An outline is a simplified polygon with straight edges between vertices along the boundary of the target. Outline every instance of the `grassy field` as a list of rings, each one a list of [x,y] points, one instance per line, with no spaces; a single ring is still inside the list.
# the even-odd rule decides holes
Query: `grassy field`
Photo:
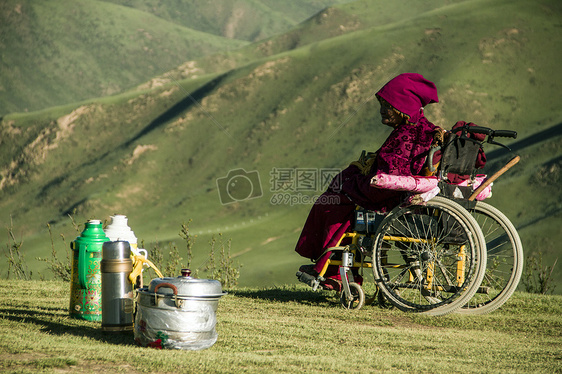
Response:
[[[55,281],[21,282],[0,280],[0,371],[15,373],[115,372],[120,373],[279,373],[368,373],[418,373],[422,372],[443,373],[459,372],[472,373],[560,373],[562,356],[562,296],[545,296],[517,293],[500,309],[490,315],[429,317],[371,305],[357,311],[347,311],[340,307],[338,299],[333,294],[317,292],[298,286],[235,289],[220,300],[217,315],[218,342],[210,348],[202,351],[157,350],[135,346],[132,334],[109,334],[101,331],[100,323],[71,319],[68,315],[69,284]]]
[[[325,10],[289,32],[236,50],[193,61],[151,81],[138,90],[29,113],[12,113],[1,118],[0,126],[0,228],[12,227],[36,280],[51,275],[36,258],[49,256],[52,247],[46,223],[50,223],[60,257],[77,234],[67,215],[72,214],[79,225],[91,218],[109,220],[112,214],[126,214],[135,233],[149,247],[174,243],[181,247],[180,225],[192,218],[191,230],[198,236],[194,249],[197,268],[207,260],[208,241],[219,232],[232,240],[232,252],[241,267],[240,286],[280,286],[296,281],[295,270],[306,261],[292,251],[308,212],[311,197],[324,191],[320,183],[302,196],[295,190],[275,188],[274,170],[343,169],[364,150],[376,151],[389,132],[380,125],[379,107],[372,93],[393,76],[404,71],[417,71],[438,84],[440,104],[427,106],[428,119],[448,129],[459,119],[498,129],[518,130],[519,138],[507,142],[521,157],[520,163],[494,183],[494,195],[488,202],[502,210],[518,227],[527,255],[543,252],[546,265],[552,265],[560,253],[562,198],[559,187],[562,150],[560,95],[559,38],[560,1],[547,0],[533,1],[418,1],[411,9],[406,2],[358,1]],[[263,195],[223,204],[219,185],[231,172],[242,170],[259,175],[260,182],[255,183]],[[488,144],[490,174],[509,158]],[[272,199],[279,192],[301,200],[275,204]],[[0,230],[0,244],[10,245],[7,230]],[[562,285],[562,272],[554,270],[555,284]],[[0,275],[7,276],[6,261],[0,261]],[[377,13],[381,4],[388,4],[383,13]]]

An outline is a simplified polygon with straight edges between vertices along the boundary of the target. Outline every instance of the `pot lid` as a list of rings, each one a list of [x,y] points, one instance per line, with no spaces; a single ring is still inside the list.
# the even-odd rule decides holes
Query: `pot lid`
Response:
[[[216,280],[204,279],[198,279],[191,277],[191,271],[188,269],[182,269],[181,271],[182,275],[175,277],[170,277],[156,278],[151,281],[149,287],[149,292],[165,295],[176,295],[182,297],[212,297],[223,296],[222,287],[220,282]]]

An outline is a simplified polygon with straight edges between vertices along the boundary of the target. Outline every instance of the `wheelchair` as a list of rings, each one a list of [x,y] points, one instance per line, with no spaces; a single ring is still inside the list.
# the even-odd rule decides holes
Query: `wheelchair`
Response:
[[[434,315],[442,315],[454,312],[478,314],[491,312],[501,306],[511,296],[518,284],[522,270],[522,246],[516,229],[499,210],[475,198],[501,174],[497,173],[478,186],[475,182],[475,161],[482,142],[472,138],[469,134],[485,134],[488,143],[498,144],[493,138],[503,136],[516,138],[516,133],[511,131],[496,131],[483,127],[466,125],[460,129],[460,135],[449,133],[446,141],[431,150],[427,162],[430,169],[436,173],[435,186],[439,186],[440,194],[425,202],[411,202],[397,207],[385,215],[357,207],[352,230],[344,234],[335,246],[327,249],[331,254],[317,278],[316,289],[330,266],[337,266],[342,284],[340,303],[345,309],[360,309],[364,305],[377,299],[380,304],[389,303],[402,310]],[[374,296],[367,301],[359,275],[365,269],[371,269],[377,290]],[[447,177],[451,173],[470,176],[465,186],[451,184]],[[433,158],[437,152],[441,152],[441,160],[434,169]]]
[[[478,198],[481,191],[502,175],[519,161],[519,156],[515,156],[502,168],[479,185],[473,183],[468,186],[457,186],[445,183],[447,173],[470,174],[473,182],[478,178],[470,164],[475,157],[475,149],[482,147],[484,143],[503,147],[511,152],[510,148],[494,140],[498,137],[516,138],[518,133],[508,130],[493,130],[489,128],[477,126],[464,126],[459,137],[450,139],[448,146],[449,151],[444,151],[443,156],[444,165],[440,171],[442,182],[441,194],[446,197],[457,202],[470,212],[477,222],[483,233],[486,244],[487,266],[485,276],[478,291],[468,303],[460,308],[457,313],[482,314],[491,312],[502,306],[511,296],[518,286],[523,269],[524,258],[523,247],[516,228],[506,216],[498,209]],[[465,165],[454,165],[450,161],[460,152],[471,155]],[[484,135],[481,142],[468,139],[468,133]],[[440,149],[437,147],[429,152],[428,163],[431,163],[432,155]],[[463,148],[470,148],[470,151],[462,151]]]

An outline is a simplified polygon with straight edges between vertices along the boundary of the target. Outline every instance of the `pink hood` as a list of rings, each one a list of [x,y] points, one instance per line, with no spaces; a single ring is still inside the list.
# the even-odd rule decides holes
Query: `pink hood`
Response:
[[[422,75],[415,73],[405,73],[399,75],[391,80],[377,92],[377,95],[385,100],[395,108],[410,117],[410,122],[417,123],[423,116],[423,107],[429,104],[438,102],[437,90],[434,83],[425,79]]]

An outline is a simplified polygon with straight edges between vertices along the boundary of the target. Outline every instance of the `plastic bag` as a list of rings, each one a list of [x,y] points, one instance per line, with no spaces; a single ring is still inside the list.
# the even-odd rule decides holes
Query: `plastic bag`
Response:
[[[212,307],[206,304],[201,303],[198,305],[190,305],[188,308],[176,310],[145,306],[138,304],[134,330],[135,341],[142,346],[163,349],[200,350],[209,348],[217,341],[218,335],[215,328],[216,324],[216,316]]]

